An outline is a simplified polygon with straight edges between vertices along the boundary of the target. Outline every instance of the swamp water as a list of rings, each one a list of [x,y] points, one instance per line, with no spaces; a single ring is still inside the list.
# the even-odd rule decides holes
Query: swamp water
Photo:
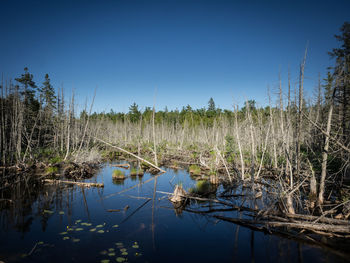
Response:
[[[11,201],[1,200],[0,223],[0,261],[9,262],[160,262],[331,262],[347,260],[324,249],[314,247],[284,238],[253,231],[247,228],[231,223],[220,221],[214,218],[193,213],[176,211],[164,193],[154,192],[155,179],[121,194],[112,195],[154,177],[147,173],[142,177],[129,177],[130,170],[125,170],[105,164],[93,178],[84,181],[104,183],[105,188],[84,188],[74,185],[40,185],[29,187],[20,186],[12,191],[11,196],[19,199]],[[175,184],[181,183],[186,190],[196,184],[185,170],[166,169],[167,173],[156,178],[156,191],[172,192]],[[122,182],[112,180],[113,169],[120,169],[126,173],[127,179]],[[108,212],[107,209],[119,209],[119,212]],[[202,203],[205,207],[209,203]],[[231,216],[228,212],[224,216]]]

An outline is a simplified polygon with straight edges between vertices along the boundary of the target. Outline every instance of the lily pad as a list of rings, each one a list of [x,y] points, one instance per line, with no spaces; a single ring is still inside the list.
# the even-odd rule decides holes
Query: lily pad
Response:
[[[111,252],[114,251],[116,250],[113,248],[110,248],[107,250]]]
[[[104,250],[99,253],[102,255],[107,255],[108,252],[105,250]]]
[[[66,213],[63,211],[59,211],[60,216],[61,215],[64,215]]]
[[[125,262],[126,260],[126,259],[122,257],[120,257],[116,258],[116,261],[119,262]]]
[[[124,252],[120,255],[127,256],[128,254],[128,252]]]
[[[80,241],[80,239],[77,239],[76,238],[72,239],[73,243],[74,241],[75,243]]]
[[[104,230],[98,230],[97,233],[102,233],[100,234],[104,233]]]
[[[117,225],[114,225],[111,227],[115,228],[119,227],[119,225],[115,224]]]
[[[115,254],[114,252],[110,252],[112,253],[108,253],[108,256],[112,257],[113,256],[114,258]]]
[[[49,210],[44,210],[43,213],[51,214],[55,213],[53,211]]]
[[[85,223],[86,226],[91,226],[93,224],[89,223]]]
[[[115,243],[117,246],[123,246],[123,243],[119,242]]]
[[[136,244],[135,243],[132,247],[136,249],[138,249],[140,247]]]
[[[93,228],[88,231],[92,232],[95,232],[96,230],[96,228]]]
[[[109,263],[111,261],[108,259],[104,259],[99,262],[103,263]]]
[[[100,224],[101,225],[97,225],[96,228],[102,228],[104,226]]]
[[[124,248],[121,248],[120,251],[122,252],[126,252],[128,250]]]
[[[85,229],[82,228],[76,228],[76,231],[81,231]]]
[[[62,240],[67,240],[71,238],[67,236],[66,236],[62,238],[64,239]]]
[[[42,241],[37,242],[38,245],[41,245],[45,243]]]

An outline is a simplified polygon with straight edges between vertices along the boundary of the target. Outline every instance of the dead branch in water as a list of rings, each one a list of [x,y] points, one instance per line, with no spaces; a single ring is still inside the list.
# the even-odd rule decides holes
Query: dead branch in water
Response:
[[[56,184],[64,183],[65,184],[72,184],[80,186],[91,187],[104,187],[104,184],[102,183],[96,183],[80,182],[69,181],[57,180],[45,179],[44,181],[45,183]]]
[[[162,169],[148,161],[128,151],[124,149],[117,146],[111,144],[100,139],[96,137],[92,137],[95,139],[105,144],[114,148],[118,149],[118,150],[128,154],[144,162],[157,169],[163,173],[166,173],[166,171]]]

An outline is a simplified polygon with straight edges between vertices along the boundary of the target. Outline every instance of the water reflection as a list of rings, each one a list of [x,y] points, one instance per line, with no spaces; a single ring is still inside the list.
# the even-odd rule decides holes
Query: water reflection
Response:
[[[218,193],[228,196],[238,204],[251,202],[241,194],[248,195],[248,190],[239,185],[235,190],[224,185],[218,185],[214,177],[204,182],[192,179],[185,170],[172,171],[168,169],[166,174],[155,177],[147,173],[143,176],[130,176],[130,170],[124,170],[127,177],[124,181],[112,180],[112,172],[115,168],[106,165],[97,176],[86,181],[104,183],[104,189],[94,188],[85,188],[69,185],[44,185],[34,181],[17,184],[15,188],[0,191],[0,221],[1,225],[0,240],[0,260],[7,262],[21,261],[26,262],[94,262],[108,259],[114,262],[120,257],[127,258],[128,262],[212,262],[220,260],[222,262],[243,261],[260,262],[301,262],[313,259],[320,260],[327,257],[331,260],[345,260],[323,249],[311,247],[295,241],[254,231],[237,225],[220,221],[208,214],[195,214],[185,211],[189,208],[197,207],[203,211],[217,210],[219,214],[223,213],[215,202],[202,200],[191,201],[189,207],[172,205],[165,196],[156,191],[172,192],[174,185],[181,183],[185,189],[208,190],[213,195]],[[42,242],[29,257],[19,258],[19,254],[28,254],[37,242]],[[224,211],[238,218],[244,218],[244,212]],[[267,200],[259,200],[251,206],[259,205]],[[114,194],[132,188],[121,195]],[[107,212],[113,208],[117,212]],[[138,168],[137,163],[131,167]],[[128,256],[120,254],[127,252]]]

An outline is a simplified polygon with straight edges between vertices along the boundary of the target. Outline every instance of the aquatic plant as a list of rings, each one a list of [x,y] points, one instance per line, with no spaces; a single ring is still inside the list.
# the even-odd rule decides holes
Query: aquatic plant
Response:
[[[117,169],[113,171],[112,177],[113,179],[122,180],[126,178],[124,172],[120,170],[117,170]]]

